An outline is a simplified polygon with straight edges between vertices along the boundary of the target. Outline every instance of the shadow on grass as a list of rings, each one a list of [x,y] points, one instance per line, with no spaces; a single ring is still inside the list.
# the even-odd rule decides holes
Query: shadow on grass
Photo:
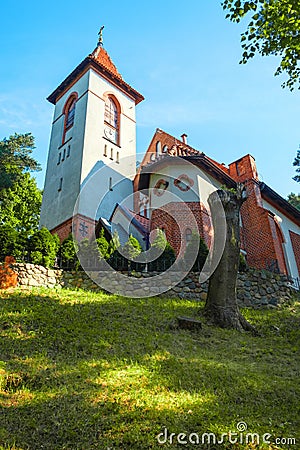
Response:
[[[298,429],[299,399],[297,338],[293,328],[289,334],[278,335],[269,327],[266,338],[258,338],[233,331],[205,328],[199,333],[174,329],[170,326],[178,315],[196,316],[198,304],[182,300],[177,301],[157,298],[134,300],[113,296],[71,291],[54,293],[36,291],[28,294],[19,293],[1,300],[1,317],[0,326],[2,330],[1,357],[3,362],[1,399],[2,409],[0,445],[14,445],[23,449],[104,449],[108,448],[133,449],[161,448],[155,437],[166,426],[170,432],[200,433],[236,431],[236,424],[242,420],[247,422],[251,432],[269,433],[275,436],[293,437]],[[285,331],[294,317],[284,311],[278,320],[274,312],[261,315],[266,330],[266,321],[281,322]],[[166,445],[162,448],[182,448],[180,444]],[[191,445],[184,448],[195,448]]]

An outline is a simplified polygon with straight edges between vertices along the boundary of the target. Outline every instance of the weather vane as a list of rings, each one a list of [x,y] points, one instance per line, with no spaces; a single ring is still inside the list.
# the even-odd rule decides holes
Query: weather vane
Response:
[[[97,46],[103,46],[103,34],[104,24],[100,29],[98,34],[99,38],[98,37],[98,42]]]

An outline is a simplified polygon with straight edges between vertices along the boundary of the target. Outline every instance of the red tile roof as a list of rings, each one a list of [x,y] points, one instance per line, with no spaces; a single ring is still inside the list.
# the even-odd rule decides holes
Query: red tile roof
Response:
[[[141,94],[124,81],[122,77],[113,63],[105,49],[102,47],[98,47],[78,65],[56,89],[48,96],[47,100],[52,103],[55,104],[67,91],[88,69],[92,68],[97,72],[135,100],[136,105],[145,99]]]
[[[132,211],[131,211],[135,218],[145,229],[148,233],[150,230],[150,220],[147,218],[136,213]]]
[[[95,59],[98,63],[115,76],[121,79],[123,78],[112,61],[106,50],[102,47],[97,47],[94,51],[90,56]]]

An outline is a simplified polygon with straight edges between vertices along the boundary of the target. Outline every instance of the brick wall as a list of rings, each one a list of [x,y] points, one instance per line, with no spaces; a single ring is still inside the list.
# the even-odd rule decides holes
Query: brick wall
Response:
[[[290,231],[289,232],[293,249],[297,266],[299,275],[300,275],[300,235],[294,232]]]
[[[278,264],[279,271],[283,274],[287,274],[287,268],[283,249],[283,245],[284,239],[278,224],[275,220],[274,216],[270,214],[269,215],[269,221],[273,239],[274,247],[276,255],[276,259]]]
[[[273,261],[277,259],[269,219],[269,214],[261,205],[260,191],[257,188],[256,181],[252,180],[247,182],[246,183],[248,196],[247,200],[242,206],[241,213],[243,228],[243,240],[244,248],[247,253],[247,261],[250,266],[258,268],[265,268],[269,261]]]
[[[164,210],[160,209],[157,209],[152,212],[151,221],[151,230],[157,228],[164,229],[168,241],[172,246],[177,254],[175,255],[183,254],[186,246],[185,234],[187,229],[197,232],[205,241],[208,246],[210,245],[213,231],[211,225],[210,215],[203,205],[198,202],[189,202],[185,203],[177,202],[173,202],[164,206]],[[183,231],[183,237],[180,233],[180,227]],[[181,240],[183,240],[183,246],[181,249]]]
[[[52,234],[57,234],[61,242],[67,238],[72,231],[72,219],[68,219],[68,220],[64,222],[52,230],[51,231]]]
[[[242,237],[242,247],[247,251],[247,261],[250,266],[258,268],[265,268],[272,264],[277,264],[281,273],[286,274],[287,270],[282,245],[282,238],[273,217],[263,206],[262,198],[260,188],[258,182],[258,175],[255,160],[251,155],[247,155],[242,158],[230,164],[229,169],[230,175],[238,182],[244,182],[246,185],[248,198],[246,202],[242,205],[241,214],[243,226]]]
[[[73,233],[75,237],[79,240],[92,237],[95,229],[96,221],[92,219],[82,215],[76,215],[73,219],[71,218],[61,224],[57,227],[50,231],[53,234],[57,233],[61,242],[68,237],[71,232]]]

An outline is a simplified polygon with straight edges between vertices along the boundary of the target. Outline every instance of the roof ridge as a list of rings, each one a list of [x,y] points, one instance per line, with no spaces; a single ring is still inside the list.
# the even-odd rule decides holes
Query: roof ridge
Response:
[[[180,148],[185,148],[190,149],[199,154],[204,154],[201,151],[196,149],[190,145],[181,141],[181,140],[167,132],[159,128],[157,128],[156,131],[156,133],[163,133],[169,137],[175,140],[174,145],[178,146]]]
[[[101,46],[99,46],[94,49],[94,51],[88,56],[93,59],[99,64],[111,73],[116,76],[122,80],[123,80],[122,76],[119,72],[116,66],[113,62],[107,51]]]

